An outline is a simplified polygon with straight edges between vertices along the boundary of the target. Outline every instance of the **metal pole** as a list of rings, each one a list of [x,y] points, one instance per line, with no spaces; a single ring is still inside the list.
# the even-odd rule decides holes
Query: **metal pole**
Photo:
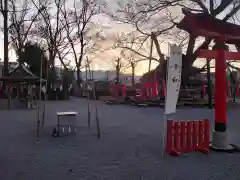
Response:
[[[210,65],[210,61],[212,60],[208,59],[207,60],[207,78],[208,86],[207,90],[208,92],[208,101],[209,109],[212,109],[213,108],[212,99],[212,84],[211,80]]]
[[[90,108],[89,95],[88,96],[88,127],[90,130],[91,126],[91,117]]]
[[[98,108],[96,102],[96,98],[97,100],[96,95],[96,93],[95,82],[93,88],[94,97],[95,103],[94,101],[95,107],[95,115],[96,121],[97,131],[97,135],[99,139],[101,136],[100,125],[98,112]]]
[[[90,98],[91,90],[87,87],[89,87],[89,83],[87,77],[87,64],[86,67],[86,83],[85,83],[87,86],[86,90],[87,88],[87,97],[88,111],[88,127],[90,130],[91,126],[91,117],[90,102]]]
[[[97,130],[97,135],[99,139],[101,137],[100,128],[99,120],[98,111],[97,105],[95,103],[96,116],[96,120]]]
[[[39,138],[40,132],[40,106],[41,98],[41,94],[42,84],[41,86],[42,82],[42,64],[43,54],[41,55],[41,59],[40,64],[41,62],[40,69],[40,76],[39,80],[40,78],[39,83],[40,83],[39,88],[39,98],[37,108],[37,113],[38,111],[37,116],[37,138]]]

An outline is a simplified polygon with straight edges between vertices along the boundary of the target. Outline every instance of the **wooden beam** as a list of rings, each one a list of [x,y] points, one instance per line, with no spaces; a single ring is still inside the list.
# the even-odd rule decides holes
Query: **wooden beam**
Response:
[[[198,55],[199,58],[215,59],[217,59],[218,55],[218,51],[216,50],[199,50]],[[225,55],[224,55],[226,60],[240,60],[240,52],[233,52],[225,51]]]
[[[216,59],[218,55],[218,51],[206,50],[199,50],[198,54],[197,52],[197,57],[201,58],[212,59]]]
[[[226,51],[225,54],[225,58],[228,60],[240,60],[240,52],[230,52]]]

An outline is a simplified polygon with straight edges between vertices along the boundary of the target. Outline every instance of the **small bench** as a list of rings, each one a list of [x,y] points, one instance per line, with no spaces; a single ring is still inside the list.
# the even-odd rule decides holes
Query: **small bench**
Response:
[[[62,130],[61,132],[65,133],[65,128],[66,130],[66,132],[70,133],[72,132],[76,133],[76,116],[80,113],[76,112],[57,112],[57,129],[60,136],[60,130]]]

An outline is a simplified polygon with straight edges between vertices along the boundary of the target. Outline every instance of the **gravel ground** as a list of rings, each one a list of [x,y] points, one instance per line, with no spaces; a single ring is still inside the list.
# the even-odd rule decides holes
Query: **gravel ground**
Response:
[[[99,109],[99,114],[101,129],[101,139],[97,139],[94,117],[94,110],[92,113],[92,124],[90,132],[87,126],[87,101],[80,99],[73,99],[69,101],[62,101],[56,102],[50,101],[46,103],[46,123],[39,142],[36,141],[36,111],[32,110],[14,110],[10,111],[4,110],[0,111],[1,122],[0,131],[1,132],[0,139],[1,143],[0,148],[0,180],[70,180],[74,179],[81,180],[220,180],[224,179],[235,180],[240,179],[240,153],[228,154],[218,153],[212,152],[208,155],[202,154],[198,152],[189,153],[180,157],[171,157],[167,155],[162,156],[162,147],[161,134],[163,130],[163,110],[156,108],[140,108],[116,105],[111,106],[103,104],[102,102],[93,102]],[[76,136],[67,136],[55,138],[51,136],[52,129],[56,122],[56,111],[71,111],[73,110],[80,112],[78,119],[78,127]],[[213,119],[213,111],[206,109],[180,109],[175,115],[169,118],[184,119],[201,119],[208,118]],[[240,144],[239,131],[239,108],[234,108],[228,113],[230,135],[233,142]]]

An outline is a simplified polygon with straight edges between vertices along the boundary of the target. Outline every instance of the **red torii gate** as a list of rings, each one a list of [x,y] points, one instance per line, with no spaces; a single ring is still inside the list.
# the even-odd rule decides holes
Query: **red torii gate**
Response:
[[[215,124],[211,146],[212,149],[220,151],[231,151],[235,149],[235,146],[230,145],[228,141],[227,130],[227,117],[226,110],[227,92],[226,67],[226,60],[240,60],[240,53],[236,52],[229,52],[226,48],[225,43],[232,44],[240,44],[240,26],[231,23],[225,22],[202,13],[196,14],[193,13],[184,9],[182,10],[185,15],[182,21],[178,24],[178,28],[182,29],[188,32],[192,37],[203,36],[215,40],[215,50],[208,50],[202,49],[197,53],[198,57],[203,58],[216,59],[215,68]]]

